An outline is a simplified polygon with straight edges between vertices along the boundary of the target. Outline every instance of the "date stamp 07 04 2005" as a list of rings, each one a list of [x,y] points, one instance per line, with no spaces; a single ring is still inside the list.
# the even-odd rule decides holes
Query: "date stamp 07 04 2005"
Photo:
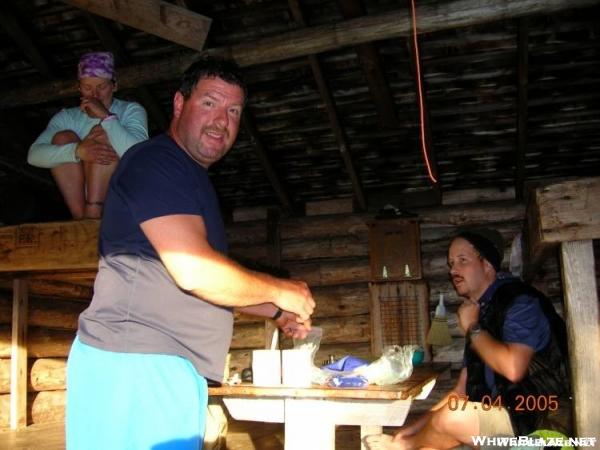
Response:
[[[556,411],[559,405],[558,400],[558,396],[554,395],[518,395],[514,398],[516,403],[514,407],[514,411],[529,412]],[[465,410],[470,397],[456,394],[450,394],[448,398],[448,408],[452,411],[459,410]],[[487,411],[493,408],[502,408],[504,405],[502,397],[500,396],[493,397],[488,395],[484,395],[480,402],[482,410]],[[477,404],[472,407],[477,409]]]

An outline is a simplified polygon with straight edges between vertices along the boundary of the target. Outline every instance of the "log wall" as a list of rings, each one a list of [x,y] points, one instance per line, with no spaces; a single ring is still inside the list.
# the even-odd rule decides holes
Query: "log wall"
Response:
[[[64,421],[66,359],[77,330],[77,318],[87,304],[78,297],[75,301],[63,298],[34,296],[30,298],[29,303],[27,352],[29,357],[28,366],[28,424]],[[8,428],[9,422],[10,378],[11,318],[12,301],[9,294],[0,294],[0,429]]]
[[[266,219],[234,223],[227,227],[232,256],[239,259],[252,259],[265,263],[272,263],[273,248],[279,248],[281,265],[294,278],[305,279],[310,285],[318,306],[313,317],[313,325],[323,327],[325,333],[315,362],[321,362],[331,355],[340,356],[348,354],[369,358],[371,338],[368,283],[370,278],[367,222],[374,218],[369,214],[345,214],[282,219],[279,224],[279,244],[275,246],[269,236]],[[33,294],[30,299],[28,346],[30,383],[29,423],[60,420],[64,417],[65,362],[77,325],[77,317],[87,304],[79,293],[71,299],[56,298],[50,288],[43,295]],[[498,228],[507,242],[504,267],[508,267],[509,243],[522,228],[525,210],[524,205],[509,201],[471,205],[456,205],[416,210],[421,222],[421,246],[424,278],[430,286],[430,311],[434,310],[439,292],[445,292],[449,312],[454,313],[460,303],[448,279],[446,264],[446,251],[451,238],[460,226],[483,225]],[[230,372],[238,372],[251,365],[251,350],[264,347],[266,339],[265,321],[237,315],[231,351]],[[0,299],[0,428],[7,428],[9,395],[11,294],[5,292]],[[557,258],[550,258],[544,267],[545,278],[537,285],[554,300],[561,301],[561,286]],[[456,328],[456,318],[451,315],[449,322],[456,342],[448,348],[437,349],[434,353],[436,359],[460,362],[462,355],[462,340]],[[282,339],[280,344],[284,348],[293,346],[290,340]],[[70,292],[62,288],[58,292]]]
[[[370,273],[367,224],[374,216],[363,214],[338,214],[282,219],[280,225],[281,265],[289,271],[291,278],[307,280],[318,303],[312,324],[324,327],[324,337],[316,359],[320,361],[332,354],[337,356],[349,353],[362,356],[369,356],[370,329],[368,304]],[[434,349],[438,360],[449,360],[459,365],[462,360],[463,341],[458,330],[455,313],[461,301],[456,295],[449,281],[446,262],[446,252],[451,239],[462,226],[486,226],[498,229],[504,237],[506,245],[503,268],[508,269],[511,242],[523,228],[525,205],[511,201],[493,201],[475,204],[461,204],[458,197],[452,205],[414,210],[418,214],[421,225],[421,244],[423,275],[430,288],[430,308],[433,312],[440,293],[444,293],[450,315],[449,324],[455,340],[452,346]],[[266,220],[252,220],[231,225],[228,230],[233,255],[259,259],[269,253],[266,247]],[[536,285],[557,303],[561,300],[561,286],[557,255],[547,261],[542,272],[544,276],[535,280]],[[249,365],[250,349],[235,349],[232,370]],[[283,341],[284,348],[292,343]]]

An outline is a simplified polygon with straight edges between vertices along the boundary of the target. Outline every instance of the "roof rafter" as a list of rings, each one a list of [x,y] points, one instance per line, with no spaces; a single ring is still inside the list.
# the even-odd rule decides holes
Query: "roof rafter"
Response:
[[[262,167],[266,174],[285,212],[289,214],[293,211],[293,206],[286,191],[269,158],[265,147],[263,143],[253,117],[249,110],[247,108],[243,114],[242,122],[245,130],[248,134],[251,142]]]
[[[374,43],[370,42],[354,46],[365,77],[382,125],[388,128],[394,128],[398,126],[396,110],[392,94],[384,74],[381,64],[378,50]],[[351,19],[366,15],[366,12],[360,0],[338,0],[337,2],[345,19]]]
[[[349,20],[333,25],[323,25],[297,30],[239,45],[210,49],[206,53],[230,57],[243,67],[267,62],[280,61],[373,41],[407,36],[411,29],[410,20],[405,9],[399,11],[367,16]],[[550,13],[562,10],[595,6],[598,0],[521,0],[517,2],[508,0],[456,0],[435,6],[421,6],[419,10],[419,33],[427,33],[543,13]],[[123,68],[120,72],[120,83],[122,88],[130,88],[176,78],[200,55],[195,52],[185,52],[163,60]],[[72,96],[72,78],[18,89],[7,89],[0,92],[0,108],[34,104]]]
[[[15,44],[19,46],[33,66],[45,77],[50,79],[55,77],[55,73],[50,63],[40,50],[35,42],[31,38],[29,33],[25,30],[20,21],[10,9],[6,2],[0,3],[0,25],[13,40]]]
[[[334,133],[335,139],[343,160],[345,168],[351,181],[355,198],[360,209],[364,211],[367,207],[365,198],[360,181],[356,172],[346,137],[340,122],[333,98],[322,71],[321,65],[316,55],[309,55],[308,57],[313,74],[316,81],[321,98],[324,103],[331,127]],[[306,26],[305,22],[298,0],[287,0],[294,19],[299,25]]]
[[[160,37],[167,40],[198,51],[202,51],[211,23],[211,19],[191,11],[161,0],[63,0],[64,2],[89,12],[115,21]]]

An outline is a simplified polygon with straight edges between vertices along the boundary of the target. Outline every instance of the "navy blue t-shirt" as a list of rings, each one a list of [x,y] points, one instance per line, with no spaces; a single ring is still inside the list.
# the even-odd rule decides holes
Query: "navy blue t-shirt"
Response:
[[[226,238],[217,198],[206,169],[198,164],[167,135],[163,134],[151,140],[132,147],[124,156],[113,175],[105,204],[105,209],[100,229],[99,255],[119,254],[124,253],[141,255],[159,258],[139,226],[144,221],[158,217],[176,214],[189,214],[202,216],[206,227],[208,240],[213,248],[225,254],[227,250]]]
[[[225,253],[227,249],[225,232],[215,192],[206,171],[167,135],[162,135],[131,148],[120,162],[111,180],[105,204],[99,239],[100,260],[91,305],[80,315],[78,335],[82,343],[113,352],[177,355],[189,359],[201,375],[214,380],[221,381],[232,334],[233,318],[231,308],[215,305],[179,288],[171,276],[141,229],[140,224],[153,218],[178,214],[200,215],[203,219],[206,227],[208,241],[215,250]]]

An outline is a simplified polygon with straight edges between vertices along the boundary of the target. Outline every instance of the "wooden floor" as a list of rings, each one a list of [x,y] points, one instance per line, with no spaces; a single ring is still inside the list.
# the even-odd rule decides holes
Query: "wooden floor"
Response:
[[[21,431],[10,431],[0,432],[0,449],[31,450],[62,450],[65,448],[64,439],[64,423],[60,423],[32,425]]]

